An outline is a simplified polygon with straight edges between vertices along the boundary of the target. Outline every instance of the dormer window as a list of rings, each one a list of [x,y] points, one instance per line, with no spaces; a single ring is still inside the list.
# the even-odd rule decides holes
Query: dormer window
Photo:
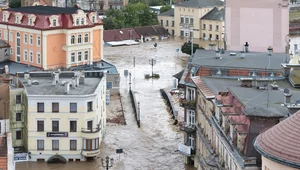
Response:
[[[17,24],[21,24],[21,19],[22,21],[23,14],[19,13],[15,13],[15,23]]]
[[[29,14],[28,17],[28,23],[26,23],[30,26],[34,26],[35,24],[36,16],[32,14]]]
[[[76,21],[76,25],[78,26],[80,22],[79,23],[79,18],[77,18]]]
[[[81,25],[84,25],[84,18],[82,18],[81,21]]]
[[[2,22],[3,21],[4,22],[8,22],[8,17],[9,19],[10,13],[8,11],[4,11],[3,14]]]
[[[97,23],[97,17],[96,19],[97,15],[96,12],[92,12],[88,14],[88,16],[90,20],[93,24],[96,23]]]
[[[95,23],[95,16],[92,16],[92,23]]]
[[[48,26],[52,27],[56,27],[60,26],[59,21],[59,16],[55,15],[53,15],[49,17],[50,25]]]

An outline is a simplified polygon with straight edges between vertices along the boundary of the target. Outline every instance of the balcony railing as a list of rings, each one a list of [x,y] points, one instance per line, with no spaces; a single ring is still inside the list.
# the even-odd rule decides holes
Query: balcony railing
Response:
[[[180,127],[181,130],[186,132],[191,133],[196,131],[196,127],[195,124],[194,124],[187,122],[183,122]]]
[[[91,128],[93,129],[87,128],[81,128],[81,132],[86,133],[95,133],[100,131],[100,128]]]
[[[99,149],[91,150],[82,150],[82,155],[86,157],[94,157],[100,154],[100,149],[98,148]]]
[[[185,99],[180,99],[180,106],[184,107],[193,108],[194,108],[195,110],[196,104],[195,100],[189,100],[189,101]]]

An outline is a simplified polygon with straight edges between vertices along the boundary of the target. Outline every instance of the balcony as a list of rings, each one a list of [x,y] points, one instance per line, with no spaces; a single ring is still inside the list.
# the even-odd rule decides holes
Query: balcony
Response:
[[[196,108],[196,104],[195,100],[189,100],[189,101],[185,99],[180,99],[179,103],[180,101],[180,104],[181,107],[186,107],[191,109],[195,109]]]
[[[100,149],[96,149],[94,150],[82,150],[82,155],[86,157],[94,157],[100,154]]]
[[[183,122],[180,127],[180,131],[181,130],[188,133],[192,133],[196,131],[196,127],[195,124],[192,124],[188,122]]]
[[[82,137],[88,139],[92,139],[100,137],[99,131],[102,129],[98,128],[93,128],[91,129],[87,128],[83,128],[81,129],[82,135]]]

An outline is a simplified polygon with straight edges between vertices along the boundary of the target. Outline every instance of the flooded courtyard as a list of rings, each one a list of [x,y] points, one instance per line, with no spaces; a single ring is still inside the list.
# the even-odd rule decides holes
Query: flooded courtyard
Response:
[[[154,41],[132,46],[110,47],[104,47],[104,60],[108,61],[116,66],[120,74],[121,79],[120,84],[120,90],[124,111],[126,121],[126,125],[106,126],[106,134],[101,146],[101,153],[95,160],[87,162],[69,162],[65,164],[52,164],[32,162],[17,163],[16,168],[18,170],[64,170],[68,169],[73,170],[96,170],[103,169],[101,159],[107,156],[114,159],[113,166],[108,169],[115,170],[123,169],[128,170],[142,169],[149,170],[166,170],[173,169],[171,170],[193,169],[184,165],[184,157],[178,152],[177,148],[178,144],[183,142],[183,134],[178,127],[173,125],[174,121],[168,112],[167,107],[162,98],[159,89],[168,87],[171,88],[173,84],[173,75],[185,68],[187,60],[186,54],[177,53],[176,49],[181,47],[184,40],[175,38],[175,39],[157,41],[157,47],[153,47]],[[124,76],[124,70],[129,70],[132,76],[132,88],[135,92],[136,98],[140,103],[141,119],[141,128],[137,126],[129,96],[129,78]],[[151,74],[151,66],[148,61],[153,58],[157,61],[153,68],[154,73],[161,75],[159,79],[151,79],[145,80],[144,74]],[[116,149],[123,149],[123,154],[116,154]]]

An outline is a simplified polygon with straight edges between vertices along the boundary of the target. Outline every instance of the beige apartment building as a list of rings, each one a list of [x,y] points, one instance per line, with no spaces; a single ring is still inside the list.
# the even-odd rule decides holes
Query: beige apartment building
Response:
[[[176,4],[174,10],[175,32],[175,36],[180,36],[191,37],[200,39],[203,34],[201,25],[200,20],[201,18],[211,11],[214,7],[219,7],[217,8],[223,7],[223,2],[218,0],[206,0],[202,1],[194,0],[190,0],[184,2],[177,5]]]
[[[161,26],[162,26],[168,31],[170,35],[174,36],[175,34],[175,26],[174,13],[174,9],[171,9],[171,10],[158,14],[158,20]]]
[[[64,162],[71,161],[84,161],[91,157],[97,156],[100,152],[100,145],[103,139],[106,123],[106,74],[101,71],[96,71],[74,72],[72,71],[62,72],[58,70],[54,72],[43,72],[17,73],[20,82],[25,88],[28,106],[27,130],[28,146],[27,145],[29,161],[45,161],[50,162],[54,159],[58,159]]]

